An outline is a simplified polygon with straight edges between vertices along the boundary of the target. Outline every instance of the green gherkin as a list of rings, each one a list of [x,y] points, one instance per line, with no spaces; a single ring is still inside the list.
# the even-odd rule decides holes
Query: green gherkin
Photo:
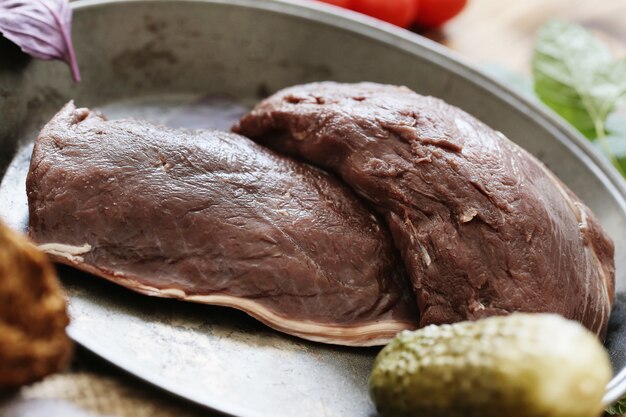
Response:
[[[376,359],[370,379],[370,395],[382,416],[399,417],[595,417],[602,412],[601,398],[612,373],[608,355],[596,336],[579,324],[551,314],[525,314],[517,313],[509,316],[492,317],[474,322],[464,322],[451,325],[429,326],[419,330],[402,332],[383,349]]]

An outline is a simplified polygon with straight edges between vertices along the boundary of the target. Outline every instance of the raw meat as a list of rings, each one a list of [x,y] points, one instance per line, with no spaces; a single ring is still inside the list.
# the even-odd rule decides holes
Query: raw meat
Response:
[[[43,129],[36,141],[27,182],[31,237],[54,259],[106,278],[141,293],[238,308],[278,330],[307,339],[345,345],[383,345],[400,330],[415,328],[418,321],[414,297],[388,232],[352,191],[324,172],[276,154],[243,137],[226,132],[174,130],[135,120],[108,121],[98,114],[68,103]]]
[[[447,323],[518,311],[531,312],[553,312],[578,321],[604,338],[614,295],[614,247],[591,211],[539,161],[503,136],[466,113],[436,98],[420,96],[407,88],[368,83],[344,84],[326,82],[288,88],[262,102],[235,126],[234,131],[281,152],[297,156],[337,174],[385,217],[412,281],[420,311],[420,325]]]

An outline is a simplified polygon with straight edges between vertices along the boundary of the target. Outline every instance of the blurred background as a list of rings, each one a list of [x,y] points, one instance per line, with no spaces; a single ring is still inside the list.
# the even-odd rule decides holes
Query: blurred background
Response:
[[[557,18],[577,23],[590,30],[609,45],[616,55],[623,55],[626,51],[626,0],[600,0],[592,1],[570,0],[534,0],[514,1],[488,0],[469,0],[466,7],[459,15],[448,22],[438,30],[426,31],[426,35],[444,44],[479,63],[496,63],[523,74],[529,74],[533,43],[537,31],[547,20]]]

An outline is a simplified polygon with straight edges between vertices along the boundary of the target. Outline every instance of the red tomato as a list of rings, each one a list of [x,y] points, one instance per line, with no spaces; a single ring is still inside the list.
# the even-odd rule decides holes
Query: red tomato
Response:
[[[349,8],[350,6],[351,0],[317,0],[319,1],[337,6],[345,8]]]
[[[420,26],[429,28],[438,27],[461,12],[467,3],[467,0],[413,0],[419,4],[419,12],[415,21],[416,24]]]
[[[413,0],[352,0],[351,5],[352,10],[377,18],[402,27],[408,27],[415,19],[418,13],[418,5],[419,1]]]

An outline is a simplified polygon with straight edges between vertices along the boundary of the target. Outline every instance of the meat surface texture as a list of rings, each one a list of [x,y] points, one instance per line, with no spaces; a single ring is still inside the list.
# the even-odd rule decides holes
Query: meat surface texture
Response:
[[[420,312],[420,325],[448,323],[517,311],[532,312],[553,312],[580,322],[601,337],[605,336],[614,295],[614,246],[589,209],[538,160],[502,135],[461,110],[435,98],[422,96],[404,87],[387,86],[370,83],[344,84],[326,82],[288,88],[265,100],[239,122],[233,130],[278,151],[296,156],[337,174],[355,191],[370,202],[387,221],[414,287]]]
[[[69,103],[44,128],[36,141],[27,182],[31,237],[56,261],[69,264],[145,294],[233,307],[244,311],[277,330],[312,340],[345,345],[383,345],[400,330],[416,328],[418,320],[415,299],[388,231],[351,190],[321,170],[276,154],[241,136],[226,132],[174,130],[135,120],[108,121],[96,113]]]

